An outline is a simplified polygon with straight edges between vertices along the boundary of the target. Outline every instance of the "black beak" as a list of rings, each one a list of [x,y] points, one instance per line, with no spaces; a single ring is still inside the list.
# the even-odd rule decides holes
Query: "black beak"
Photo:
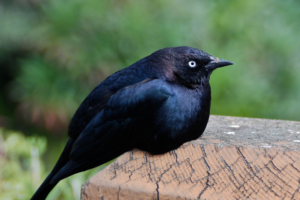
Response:
[[[209,70],[216,70],[214,69],[222,67],[226,66],[235,64],[231,62],[226,60],[214,57],[211,56],[211,59],[212,61],[204,67]]]

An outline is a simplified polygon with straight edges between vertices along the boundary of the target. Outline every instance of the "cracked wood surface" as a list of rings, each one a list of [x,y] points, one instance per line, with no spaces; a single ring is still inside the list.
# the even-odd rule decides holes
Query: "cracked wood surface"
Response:
[[[178,149],[162,155],[154,156],[138,150],[134,150],[124,154],[106,168],[95,175],[82,186],[82,200],[138,200],[159,200],[210,199],[300,199],[300,122],[231,117],[211,116],[208,126],[204,134],[199,139],[184,144]]]

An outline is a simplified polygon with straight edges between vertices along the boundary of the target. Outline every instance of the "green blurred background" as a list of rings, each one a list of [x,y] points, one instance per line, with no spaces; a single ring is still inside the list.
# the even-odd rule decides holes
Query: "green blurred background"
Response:
[[[200,0],[180,1],[154,0],[150,1],[116,0],[107,1],[95,0],[82,1],[78,0],[0,0],[0,186],[0,199],[28,199],[53,167],[67,139],[66,133],[69,121],[79,105],[92,89],[106,77],[161,48],[175,46],[190,46],[201,49],[215,56],[232,61],[235,65],[216,70],[211,77],[212,95],[212,114],[289,120],[300,120],[299,109],[300,89],[300,64],[299,60],[300,44],[300,2],[295,0],[256,0],[246,1],[234,0],[228,1],[214,0],[208,1]],[[47,199],[79,199],[80,187],[86,180],[103,167],[75,175],[59,183]]]

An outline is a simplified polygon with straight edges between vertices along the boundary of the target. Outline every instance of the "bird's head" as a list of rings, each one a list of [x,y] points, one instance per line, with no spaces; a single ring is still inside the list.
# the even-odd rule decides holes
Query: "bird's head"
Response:
[[[212,71],[218,68],[233,64],[234,63],[215,57],[214,57],[203,51],[194,48],[188,47],[182,46],[184,47],[176,47],[163,49],[161,53],[166,55],[161,57],[165,62],[167,68],[172,77],[177,81],[189,87],[194,87],[203,84],[207,84]]]

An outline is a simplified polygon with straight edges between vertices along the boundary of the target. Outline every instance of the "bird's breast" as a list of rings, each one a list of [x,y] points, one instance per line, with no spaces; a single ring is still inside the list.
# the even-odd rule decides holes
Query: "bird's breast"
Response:
[[[164,122],[164,125],[160,124],[161,130],[161,134],[167,136],[171,140],[189,140],[197,138],[201,135],[205,128],[208,121],[210,109],[210,90],[205,90],[199,91],[191,89],[180,88],[176,88],[174,95],[166,101],[159,113],[160,117],[157,118],[159,123]]]
[[[206,127],[209,118],[210,104],[210,90],[203,91],[199,91],[191,90],[184,88],[174,88],[174,95],[167,99],[156,113],[156,116],[154,116],[154,129],[151,128],[151,138],[146,137],[144,141],[135,147],[149,152],[153,154],[161,154],[173,150],[177,148],[181,145],[186,142],[197,138],[201,136]]]

